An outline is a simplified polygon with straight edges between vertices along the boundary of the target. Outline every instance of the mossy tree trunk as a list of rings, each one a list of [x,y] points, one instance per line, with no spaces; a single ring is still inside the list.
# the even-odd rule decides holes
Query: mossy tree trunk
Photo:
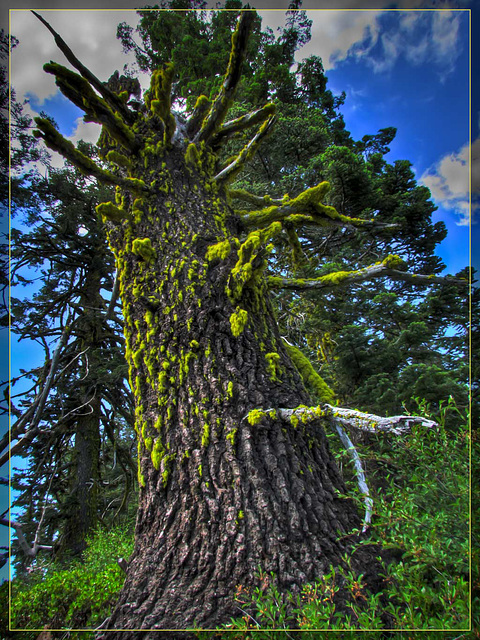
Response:
[[[292,364],[280,339],[262,275],[263,259],[240,291],[232,292],[232,274],[238,261],[240,225],[221,190],[212,187],[198,169],[185,162],[184,149],[172,148],[164,160],[153,155],[148,166],[166,187],[166,192],[144,200],[134,228],[116,229],[110,237],[122,271],[122,289],[131,384],[135,391],[141,487],[134,554],[129,564],[125,586],[109,626],[113,628],[161,628],[212,627],[239,613],[232,603],[236,585],[252,586],[256,570],[273,571],[284,589],[295,588],[321,574],[331,563],[338,564],[345,548],[336,538],[360,522],[351,504],[336,497],[335,490],[343,488],[319,421],[292,428],[281,421],[251,410],[312,404],[296,369]],[[148,251],[136,251],[135,241],[149,238]]]
[[[296,253],[301,249],[296,231],[305,225],[382,228],[372,220],[348,218],[320,203],[329,186],[325,182],[291,199],[260,198],[241,190],[229,191],[227,186],[272,128],[275,108],[271,104],[231,122],[223,123],[238,82],[253,12],[244,11],[232,39],[232,53],[223,83],[214,102],[201,95],[188,122],[183,122],[169,110],[173,69],[169,64],[155,72],[143,103],[128,103],[128,92],[114,93],[85,69],[56,33],[56,42],[81,76],[51,62],[46,67],[66,96],[86,111],[86,118],[105,125],[101,143],[113,170],[102,169],[79,152],[45,120],[37,119],[38,135],[82,169],[106,183],[117,185],[117,201],[99,205],[117,263],[125,323],[126,353],[136,404],[140,493],[135,546],[120,599],[108,623],[107,629],[159,629],[212,628],[239,614],[234,599],[236,587],[252,587],[257,570],[274,573],[281,591],[294,590],[322,575],[332,565],[338,566],[347,548],[344,535],[361,524],[352,502],[338,497],[344,486],[326,442],[324,411],[310,412],[308,420],[282,418],[281,409],[313,404],[304,381],[327,403],[332,397],[313,370],[281,340],[269,298],[268,287],[324,288],[384,275],[407,278],[400,260],[393,255],[369,269],[316,280],[269,279],[264,276],[274,237],[282,233]],[[230,163],[220,167],[217,152],[223,141],[256,125],[257,133]],[[234,210],[233,199],[249,203],[249,211]]]

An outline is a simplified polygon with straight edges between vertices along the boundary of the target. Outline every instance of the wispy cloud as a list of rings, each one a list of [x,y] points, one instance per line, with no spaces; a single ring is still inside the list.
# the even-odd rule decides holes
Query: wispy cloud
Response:
[[[457,217],[457,224],[461,226],[468,225],[470,221],[470,187],[469,183],[470,175],[470,147],[467,143],[458,152],[450,153],[444,156],[434,165],[425,171],[419,181],[430,189],[433,198],[438,205],[455,213]],[[480,137],[472,144],[472,195],[479,191],[480,173]],[[478,208],[474,206],[474,210]]]
[[[63,38],[85,65],[101,80],[106,80],[116,70],[122,71],[123,65],[134,60],[134,54],[123,55],[121,43],[116,37],[116,27],[120,22],[125,21],[134,26],[138,23],[139,17],[135,11],[109,11],[93,10],[61,11],[39,11],[43,16]],[[44,72],[42,66],[51,59],[71,67],[56,45],[52,36],[30,11],[22,10],[11,10],[11,30],[13,35],[19,39],[19,44],[13,51],[11,56],[12,72],[12,83],[17,93],[17,97],[21,99],[28,93],[37,96],[41,105],[44,100],[57,94],[58,90],[55,85],[53,76]]]
[[[313,20],[312,29],[312,37],[310,42],[299,50],[297,58],[302,59],[314,54],[321,57],[325,70],[332,68],[340,60],[345,59],[352,47],[371,39],[376,42],[378,35],[378,24],[377,19],[381,12],[371,11],[347,11],[321,10],[315,11],[311,10],[307,12],[309,18]]]
[[[374,13],[374,22],[365,26],[365,33],[347,49],[339,50],[334,56],[335,63],[348,58],[363,59],[377,74],[391,71],[397,62],[402,59],[413,65],[417,66],[427,63],[433,64],[442,81],[454,71],[457,60],[461,52],[460,37],[461,13],[450,11],[419,12],[405,11],[406,12],[392,14],[388,12]]]

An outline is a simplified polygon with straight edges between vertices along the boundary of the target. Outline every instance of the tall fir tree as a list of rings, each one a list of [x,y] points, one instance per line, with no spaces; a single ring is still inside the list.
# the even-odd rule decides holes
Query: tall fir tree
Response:
[[[44,65],[65,95],[86,112],[85,118],[104,125],[99,147],[111,166],[108,170],[69,143],[46,118],[36,118],[38,137],[100,183],[116,187],[116,198],[98,206],[119,275],[130,383],[134,393],[140,488],[135,547],[119,602],[108,622],[109,638],[120,636],[118,629],[175,629],[195,626],[210,627],[223,622],[234,612],[235,585],[252,586],[257,568],[273,573],[281,591],[295,589],[326,571],[330,564],[339,566],[352,541],[347,535],[361,523],[353,503],[337,496],[345,488],[326,441],[324,429],[340,411],[331,407],[334,395],[298,350],[282,339],[269,290],[274,289],[327,291],[381,277],[422,285],[446,282],[437,275],[439,263],[427,255],[419,273],[410,273],[399,254],[384,254],[374,264],[362,265],[363,257],[400,244],[407,225],[431,227],[414,206],[405,209],[405,224],[392,191],[390,218],[363,204],[372,185],[339,116],[328,119],[337,103],[325,90],[320,96],[307,81],[322,72],[317,60],[304,67],[299,84],[288,70],[305,23],[290,22],[278,42],[261,36],[256,12],[242,11],[234,32],[225,74],[212,80],[209,96],[199,94],[187,118],[172,111],[172,96],[179,95],[174,66],[158,55],[153,33],[168,53],[174,51],[166,40],[198,19],[174,11],[163,15],[165,30],[156,22],[148,35],[153,47],[139,53],[157,66],[143,100],[130,100],[129,91],[117,92],[87,70],[54,30],[43,20],[78,74],[54,62]],[[309,167],[312,148],[297,149],[299,139],[283,126],[262,155],[262,143],[277,122],[294,122],[297,115],[291,107],[300,91],[310,91],[316,102],[305,107],[306,115],[317,116],[327,144],[312,153],[321,158],[322,168]],[[321,257],[339,255],[355,267],[319,274],[314,264],[308,277],[298,277],[305,242],[316,248],[319,242],[327,246]],[[257,52],[278,71],[273,84],[251,65],[245,68],[245,84],[239,82],[251,31]],[[357,152],[372,157],[378,147],[381,154],[393,132],[382,132]],[[340,182],[330,194],[339,209],[325,203],[330,185],[324,180],[310,185],[306,180],[306,169]],[[242,183],[232,184],[243,169],[258,169],[254,188],[247,191]],[[376,550],[364,550],[354,561],[372,574]],[[284,166],[280,151],[290,141],[300,161]],[[284,272],[285,246],[292,248],[292,274]],[[405,176],[404,165],[384,172],[394,181]],[[231,14],[217,13],[219,24],[232,26]],[[262,194],[283,173],[271,196]],[[278,95],[281,109],[267,101]],[[448,285],[463,286],[460,279],[449,279]],[[288,184],[292,196],[277,192]],[[349,255],[345,247],[348,241],[356,251]],[[192,70],[182,58],[181,70]],[[232,104],[237,89],[241,103]],[[187,44],[191,33],[180,31]],[[443,230],[430,228],[432,238]],[[230,107],[235,117],[226,121]]]

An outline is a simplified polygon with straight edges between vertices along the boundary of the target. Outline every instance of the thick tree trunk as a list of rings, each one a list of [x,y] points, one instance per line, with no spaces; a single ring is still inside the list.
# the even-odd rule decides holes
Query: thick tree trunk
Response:
[[[138,434],[140,495],[135,547],[120,600],[108,624],[109,629],[160,629],[213,628],[239,613],[234,604],[235,588],[254,585],[257,569],[274,573],[282,590],[294,590],[321,575],[331,564],[338,565],[347,547],[337,538],[361,523],[352,503],[335,495],[344,486],[328,448],[320,419],[293,427],[272,415],[250,414],[251,410],[312,404],[299,375],[282,345],[259,265],[253,261],[254,276],[234,293],[231,277],[239,256],[239,223],[226,202],[225,195],[207,184],[186,164],[182,153],[173,149],[159,172],[167,188],[154,202],[136,200],[135,235],[117,226],[109,233],[121,276],[130,377],[136,400],[136,421]]]

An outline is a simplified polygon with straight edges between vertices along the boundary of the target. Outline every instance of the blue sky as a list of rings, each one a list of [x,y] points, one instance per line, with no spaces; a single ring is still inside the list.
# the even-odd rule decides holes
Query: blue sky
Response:
[[[390,162],[399,159],[408,159],[412,163],[418,182],[429,187],[439,209],[434,215],[434,221],[442,220],[447,224],[449,235],[439,248],[438,253],[447,265],[446,272],[455,272],[468,264],[468,165],[469,113],[469,12],[453,12],[450,19],[442,18],[457,33],[450,46],[440,50],[435,41],[436,34],[433,24],[436,12],[391,12],[378,16],[380,35],[374,45],[371,36],[356,44],[347,56],[327,72],[331,88],[338,93],[343,88],[348,95],[343,110],[347,127],[356,139],[387,126],[397,126],[397,135],[386,158]],[[413,46],[417,46],[416,57],[409,52]]]
[[[444,220],[450,233],[437,252],[447,265],[447,272],[454,273],[469,263],[468,190],[469,154],[469,11],[309,11],[309,17],[313,20],[312,39],[298,54],[298,59],[314,54],[322,56],[331,91],[338,94],[346,90],[347,97],[342,111],[348,128],[356,140],[390,125],[399,129],[386,160],[407,159],[411,161],[418,181],[431,189],[438,208],[433,221]],[[82,123],[80,111],[58,92],[51,77],[43,72],[42,65],[51,59],[65,64],[64,57],[56,48],[51,35],[30,12],[13,10],[11,14],[11,31],[21,42],[12,55],[12,82],[18,98],[29,97],[32,115],[44,110],[55,118],[62,133],[75,141],[81,138],[94,142],[99,135],[96,125]],[[135,11],[42,11],[43,15],[99,78],[105,79],[131,59],[125,57],[115,36],[116,24],[125,20],[134,26],[137,19]],[[16,375],[19,366],[28,367],[29,345],[12,343],[12,375]],[[264,22],[274,29],[284,22],[284,12],[264,11]],[[479,145],[478,113],[473,115],[472,146],[476,158]],[[473,224],[471,233],[477,238],[479,224]],[[143,88],[148,87],[148,77],[141,76]]]

